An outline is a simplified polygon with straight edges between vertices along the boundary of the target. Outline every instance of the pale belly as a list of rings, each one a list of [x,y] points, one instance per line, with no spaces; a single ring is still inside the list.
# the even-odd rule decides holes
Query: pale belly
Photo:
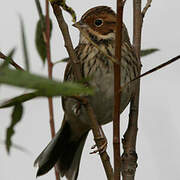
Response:
[[[112,121],[113,120],[114,102],[114,77],[113,73],[110,73],[106,75],[100,75],[96,74],[96,76],[99,76],[94,78],[93,77],[94,81],[91,81],[91,85],[95,87],[95,92],[94,96],[92,96],[88,97],[89,102],[92,106],[96,117],[100,125],[101,124],[102,125]],[[120,112],[121,112],[125,109],[129,102],[132,95],[133,89],[132,84],[131,87],[129,86],[124,89],[121,94],[121,107]],[[79,119],[82,123],[87,125],[87,127],[91,127],[91,120],[90,120],[84,107],[82,105],[78,115]],[[123,81],[121,82],[125,83],[124,78],[122,75]]]
[[[96,71],[96,75],[93,78],[90,83],[95,89],[95,94],[92,96],[87,97],[89,101],[89,102],[92,106],[96,117],[100,125],[101,124],[102,125],[112,121],[113,120],[114,100],[114,75],[112,72],[108,74],[102,74],[102,72],[98,73]],[[69,123],[74,131],[79,135],[84,133],[85,132],[89,129],[91,129],[91,121],[84,106],[80,104],[77,100],[69,98],[68,98],[66,102],[66,109],[68,109],[65,113],[65,117],[68,122],[69,120]],[[133,83],[125,88],[123,90],[121,94],[121,107],[120,112],[121,112],[125,109],[129,102],[133,92],[134,87]],[[129,78],[123,76],[127,73],[122,73],[122,78],[121,80],[123,84],[129,81]]]
[[[100,124],[105,124],[112,121],[113,120],[114,102],[114,74],[112,73],[110,74],[101,76],[98,78],[96,78],[95,77],[96,81],[91,84],[96,87],[96,91],[95,96],[93,96],[89,97],[89,101],[91,104],[93,108],[98,121],[99,121]],[[124,89],[121,94],[121,107],[120,112],[121,112],[125,109],[129,102],[131,97],[132,91],[130,87],[128,87]],[[122,76],[122,81],[124,85],[124,79]],[[99,81],[97,81],[97,79],[99,79]]]

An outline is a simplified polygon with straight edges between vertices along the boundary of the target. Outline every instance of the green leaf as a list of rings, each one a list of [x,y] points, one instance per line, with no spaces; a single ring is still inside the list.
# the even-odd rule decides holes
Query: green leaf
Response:
[[[36,6],[40,19],[43,20],[44,16],[43,14],[41,5],[39,0],[35,0]],[[43,26],[44,25],[46,24],[42,24],[42,26],[44,30],[46,28],[44,27]]]
[[[4,102],[0,104],[0,108],[5,108],[16,105],[16,104],[25,102],[34,98],[38,96],[39,94],[40,96],[40,92],[36,91],[35,92],[29,93],[24,94],[13,98]]]
[[[16,48],[14,48],[11,50],[10,51],[7,56],[8,57],[11,59],[13,57],[16,50]]]
[[[25,63],[25,68],[28,72],[30,69],[29,62],[29,58],[27,46],[27,44],[26,40],[27,42],[25,32],[24,23],[21,17],[20,18],[21,32],[22,44],[24,57]]]
[[[86,87],[81,84],[70,82],[64,82],[64,83],[53,80],[37,75],[29,73],[29,72],[14,70],[8,68],[4,68],[0,67],[0,83],[1,83],[14,86],[23,88],[32,89],[40,91],[39,94],[40,92],[39,96],[44,96],[48,97],[57,96],[64,96],[83,95],[91,95],[94,93],[93,92],[92,88],[90,88]]]
[[[0,108],[5,108],[13,106],[19,103],[23,103],[27,101],[31,100],[37,97],[43,97],[45,96],[46,98],[46,94],[45,94],[41,91],[33,91],[35,92],[28,93],[21,95],[15,97],[0,104]],[[83,83],[83,84],[87,83],[92,79],[90,78],[86,78],[80,81],[77,82],[79,83]]]
[[[38,52],[38,54],[39,54],[41,58],[43,63],[45,63],[46,55],[46,45],[44,40],[45,34],[45,32],[43,28],[41,23],[45,24],[44,19],[42,23],[42,20],[39,20],[36,27],[36,31],[35,38],[36,48]]]
[[[6,147],[8,154],[10,151],[10,149],[12,144],[12,140],[11,140],[13,135],[14,135],[15,132],[14,129],[17,123],[20,122],[21,118],[22,118],[23,110],[23,106],[20,104],[18,104],[14,107],[11,117],[12,118],[10,126],[7,128],[6,135]]]
[[[5,60],[1,66],[4,67],[8,66],[9,64],[13,64],[12,57],[13,56],[15,52],[15,48],[14,48],[11,50],[10,51],[5,59]]]
[[[151,48],[149,49],[140,50],[142,51],[140,52],[141,54],[140,53],[141,57],[149,55],[156,52],[157,51],[159,51],[159,49],[155,48]]]
[[[53,65],[55,65],[59,63],[68,62],[69,58],[68,56],[68,58],[64,58],[53,63]]]
[[[45,17],[42,18],[44,19],[40,19],[37,23],[36,27],[35,40],[36,48],[38,52],[38,53],[40,56],[43,63],[45,63],[46,55],[46,48],[45,37],[46,39],[45,34]],[[52,22],[50,19],[50,37],[52,33]]]

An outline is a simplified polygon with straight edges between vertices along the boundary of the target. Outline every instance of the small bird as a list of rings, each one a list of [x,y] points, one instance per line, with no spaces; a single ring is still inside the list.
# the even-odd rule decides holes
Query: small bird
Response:
[[[74,24],[80,31],[80,38],[78,46],[75,48],[75,52],[79,63],[80,63],[82,77],[85,78],[90,77],[89,85],[95,88],[95,92],[94,96],[87,96],[89,102],[93,108],[97,119],[100,125],[102,125],[112,121],[113,117],[114,99],[114,67],[111,57],[115,59],[115,42],[116,20],[116,14],[110,7],[104,6],[97,6],[89,10],[81,17],[80,21]],[[76,180],[78,176],[79,166],[82,152],[88,133],[91,129],[91,122],[87,114],[84,106],[77,100],[71,97],[62,97],[62,104],[64,112],[64,118],[60,129],[55,136],[34,162],[39,166],[37,176],[45,174],[56,164],[61,176],[65,175],[68,180]],[[139,66],[134,50],[130,42],[127,30],[123,23],[122,34],[122,50],[121,57],[122,55],[121,72],[121,85],[122,85],[137,77]],[[121,97],[121,106],[120,113],[124,110],[130,101],[130,100],[135,89],[135,82],[129,84],[123,89]],[[69,61],[66,67],[64,78],[64,81],[75,81],[75,77],[72,68],[71,62]],[[95,47],[93,43],[97,44]]]

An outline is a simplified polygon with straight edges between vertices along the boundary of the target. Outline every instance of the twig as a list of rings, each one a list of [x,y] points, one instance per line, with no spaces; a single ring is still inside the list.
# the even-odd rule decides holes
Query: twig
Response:
[[[114,63],[114,109],[113,128],[113,139],[114,159],[114,180],[120,180],[121,178],[120,172],[121,170],[121,166],[120,147],[120,111],[121,93],[120,89],[121,85],[121,52],[122,40],[122,36],[123,16],[123,12],[124,4],[123,0],[117,0],[117,16],[116,31],[116,35],[115,44],[116,42],[115,51],[115,56],[118,62],[118,64]]]
[[[6,56],[1,52],[0,53],[0,58],[1,58],[8,61],[8,62],[18,70],[20,70],[24,71],[24,69],[22,67],[15,63],[13,59]]]
[[[76,56],[74,52],[73,46],[69,35],[67,24],[66,24],[62,14],[62,12],[58,5],[54,4],[56,3],[51,3],[54,13],[58,22],[59,27],[63,35],[64,40],[66,49],[67,49],[68,53],[73,64],[73,70],[77,79],[81,79],[81,76],[79,64]]]
[[[131,83],[136,80],[141,78],[154,72],[159,70],[164,67],[170,64],[175,62],[176,61],[180,59],[180,55],[179,55],[175,57],[166,62],[159,65],[153,68],[138,76],[128,82],[122,86],[121,85],[120,91],[122,92],[125,87],[126,87]]]
[[[152,1],[153,0],[147,0],[147,2],[145,6],[142,11],[142,17],[144,17],[149,7],[150,9]]]
[[[87,113],[90,118],[92,125],[92,129],[94,137],[94,139],[99,150],[100,148],[104,143],[104,138],[103,140],[99,140],[99,137],[102,137],[102,133],[101,133],[98,122],[94,113],[94,111],[90,104],[88,103],[85,105]],[[110,163],[110,159],[106,151],[106,150],[101,153],[99,153],[102,162],[105,170],[106,175],[108,180],[114,180],[113,176],[113,171],[112,167]]]
[[[142,25],[143,19],[141,11],[141,0],[133,0],[133,43],[136,55],[140,63],[140,55],[141,43],[141,39]]]
[[[121,87],[122,89],[128,85],[129,84],[136,80],[141,78],[154,72],[159,70],[164,67],[180,59],[180,55],[179,55],[175,57],[166,62],[159,65],[151,69],[137,77],[133,79],[129,82],[125,84],[125,85]]]
[[[73,48],[68,29],[66,22],[64,20],[61,9],[59,8],[57,4],[53,3],[51,3],[53,10],[57,20],[58,24],[63,35],[64,40],[66,49],[67,49],[73,69],[74,72],[77,80],[81,80],[82,78],[80,71],[80,67],[75,53]],[[96,138],[102,135],[100,134],[102,134],[100,130],[99,125],[95,116],[94,111],[88,102],[88,101],[84,96],[85,101],[83,101],[88,103],[83,105],[85,106],[88,116],[89,116],[92,123],[92,129],[98,149],[100,149],[101,145],[104,143],[104,139],[100,140],[99,140]],[[109,180],[113,180],[113,170],[110,163],[109,158],[109,157],[106,151],[102,152],[104,153],[100,153],[100,156],[106,173],[107,177]]]
[[[128,127],[124,135],[123,143],[123,147],[124,151],[122,157],[122,170],[123,180],[134,180],[137,164],[136,144],[136,140],[138,127],[138,121],[139,103],[140,83],[140,79],[138,79],[136,84],[136,88],[133,96],[132,97],[130,105],[130,109],[129,122]],[[140,59],[141,40],[142,22],[143,19],[141,11],[141,0],[133,0],[133,43],[135,51],[139,64],[141,64]],[[139,76],[141,70],[139,68]]]
[[[50,27],[49,10],[49,4],[48,0],[46,0],[46,42],[45,40],[46,44],[46,50],[48,65],[48,75],[49,79],[52,79],[52,74],[53,66],[51,60],[50,43]],[[54,117],[53,105],[53,101],[51,97],[49,97],[48,100],[49,107],[50,121],[51,134],[52,138],[55,136],[55,132]],[[55,172],[56,180],[60,180],[60,177],[58,172],[55,166]]]
[[[137,103],[139,103],[139,90],[137,87],[136,93],[132,99],[131,101],[130,108],[129,120],[128,127],[124,135],[124,139],[122,139],[123,147],[124,151],[122,157],[122,172],[123,180],[134,180],[137,166],[137,162],[136,145],[136,141],[138,126],[137,122],[138,112],[138,108]],[[139,88],[139,84],[137,84],[138,86]]]

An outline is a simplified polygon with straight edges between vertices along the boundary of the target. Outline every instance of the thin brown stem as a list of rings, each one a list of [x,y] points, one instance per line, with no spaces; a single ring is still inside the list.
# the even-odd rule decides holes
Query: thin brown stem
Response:
[[[173,63],[180,59],[180,55],[177,56],[171,59],[166,62],[159,65],[153,68],[138,76],[133,79],[122,86],[121,87],[120,91],[122,92],[124,88],[128,86],[128,85],[134,81],[143,77],[147,75],[152,74],[152,73],[161,69],[164,67]]]
[[[152,0],[147,0],[147,2],[145,6],[142,11],[142,17],[144,17],[147,11],[151,6]]]
[[[63,35],[65,46],[70,57],[71,62],[72,60],[73,66],[73,70],[77,79],[81,79],[82,77],[80,71],[80,67],[78,61],[78,60],[75,53],[74,52],[73,46],[69,35],[68,28],[68,27],[66,23],[62,14],[62,12],[58,5],[54,4],[56,3],[51,3],[53,8],[54,13],[58,22],[59,27]]]
[[[151,69],[144,73],[133,79],[122,87],[121,86],[122,89],[128,85],[129,84],[136,80],[141,78],[154,72],[159,70],[168,65],[175,62],[180,59],[180,55],[177,56],[171,59],[166,62],[159,65]]]
[[[122,140],[123,144],[123,147],[124,151],[122,157],[122,172],[123,180],[134,180],[137,166],[137,161],[136,146],[136,142],[138,126],[137,122],[138,122],[136,118],[138,117],[138,108],[137,104],[139,101],[139,93],[138,89],[136,89],[136,93],[133,97],[131,101],[130,108],[129,120],[128,127],[124,135],[124,139]],[[139,85],[138,83],[137,85]]]
[[[50,27],[49,10],[49,4],[48,0],[46,0],[46,33],[45,31],[46,37],[46,51],[48,66],[48,75],[49,79],[52,79],[52,75],[53,67],[51,60],[50,42]],[[48,98],[49,111],[50,117],[50,122],[51,134],[52,138],[55,136],[55,132],[54,117],[53,102],[52,98]],[[59,174],[56,168],[55,167],[55,172],[56,180],[59,180],[60,178]]]
[[[114,63],[114,110],[113,129],[113,137],[114,157],[114,180],[120,180],[121,178],[120,173],[121,169],[121,165],[120,146],[120,111],[121,93],[120,89],[121,85],[121,53],[122,37],[123,17],[123,10],[124,4],[123,0],[117,0],[117,14],[116,33],[116,41],[115,52],[115,56],[118,62],[118,64]]]
[[[90,117],[92,125],[92,129],[94,137],[95,142],[99,150],[100,148],[104,143],[105,141],[104,139],[100,140],[99,141],[99,137],[102,137],[102,132],[101,134],[102,129],[100,130],[98,122],[94,113],[94,111],[92,107],[88,102],[85,106],[89,117]],[[99,153],[101,158],[102,163],[105,170],[106,174],[108,180],[114,180],[113,176],[113,171],[112,167],[110,163],[110,159],[106,151],[101,152],[103,153]]]
[[[137,164],[136,144],[138,125],[138,120],[139,104],[140,84],[140,79],[138,79],[136,84],[136,88],[133,96],[132,97],[130,105],[130,109],[129,122],[128,127],[124,135],[123,143],[123,147],[124,151],[122,157],[123,168],[122,169],[123,180],[134,180]],[[141,41],[142,23],[143,19],[141,11],[141,0],[133,0],[133,43],[138,62],[141,65],[140,58]],[[141,71],[139,68],[139,76]]]
[[[6,56],[1,52],[0,53],[0,58],[5,60],[9,60],[7,61],[18,70],[24,71],[24,69],[16,63],[15,62],[13,59]]]
[[[72,42],[70,37],[68,28],[66,23],[63,17],[62,12],[59,6],[55,3],[51,3],[53,10],[57,20],[58,24],[63,36],[66,48],[70,58],[70,62],[72,63],[73,70],[75,74],[77,80],[81,80],[82,78],[82,76],[80,70],[80,64],[79,64],[75,53],[73,47]],[[101,140],[100,141],[98,137],[102,137],[101,134],[102,136],[101,128],[100,128],[93,109],[89,103],[87,98],[83,97],[84,106],[85,106],[87,113],[90,118],[92,125],[92,129],[98,149],[104,144],[104,138]],[[106,151],[102,152],[104,153],[100,153],[100,156],[107,176],[107,179],[112,180],[113,180],[113,170],[110,163],[109,157]]]
[[[133,43],[137,57],[140,62],[140,55],[141,43],[141,39],[142,25],[143,19],[141,11],[141,0],[133,0]]]

